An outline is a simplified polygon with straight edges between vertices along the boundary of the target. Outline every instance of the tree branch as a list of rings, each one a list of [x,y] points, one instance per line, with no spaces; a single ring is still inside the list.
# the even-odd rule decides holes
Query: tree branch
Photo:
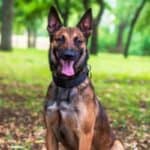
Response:
[[[127,57],[128,56],[128,52],[132,37],[132,32],[133,34],[134,27],[138,19],[138,17],[139,17],[141,12],[144,7],[145,3],[146,5],[147,0],[142,0],[142,1],[135,11],[135,13],[132,19],[130,24],[130,28],[128,33],[127,40],[126,45],[125,43],[124,56]]]
[[[55,3],[58,10],[62,17],[62,14],[63,16],[61,9],[60,10],[60,5],[58,4],[60,4],[58,0],[54,0]]]

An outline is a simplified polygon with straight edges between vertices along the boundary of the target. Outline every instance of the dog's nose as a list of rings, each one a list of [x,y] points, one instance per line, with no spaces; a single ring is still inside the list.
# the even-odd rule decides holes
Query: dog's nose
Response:
[[[63,54],[63,59],[66,60],[74,60],[76,58],[76,54],[75,50],[72,50],[68,49],[70,50],[65,50]]]

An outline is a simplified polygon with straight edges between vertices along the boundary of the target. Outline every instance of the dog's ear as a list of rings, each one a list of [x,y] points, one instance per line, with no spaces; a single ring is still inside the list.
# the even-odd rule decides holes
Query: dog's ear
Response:
[[[89,9],[88,9],[81,19],[77,26],[83,33],[86,38],[88,38],[92,31],[93,18],[92,17],[92,12],[91,8]]]
[[[48,24],[47,29],[50,34],[52,34],[59,29],[62,25],[61,21],[57,12],[55,8],[52,6],[49,12],[48,17]]]

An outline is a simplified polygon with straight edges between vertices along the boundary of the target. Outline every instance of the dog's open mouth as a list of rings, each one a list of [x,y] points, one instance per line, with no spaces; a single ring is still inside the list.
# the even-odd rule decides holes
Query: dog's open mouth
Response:
[[[61,74],[62,74],[69,77],[74,76],[75,73],[74,66],[75,61],[73,60],[65,60],[61,59],[60,61],[61,65]]]

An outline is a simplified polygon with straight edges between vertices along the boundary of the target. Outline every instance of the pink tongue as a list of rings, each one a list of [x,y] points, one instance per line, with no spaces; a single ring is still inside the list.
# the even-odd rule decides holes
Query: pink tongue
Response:
[[[73,66],[74,65],[74,61],[61,60],[62,68],[61,69],[61,73],[67,76],[73,76],[75,74]]]

